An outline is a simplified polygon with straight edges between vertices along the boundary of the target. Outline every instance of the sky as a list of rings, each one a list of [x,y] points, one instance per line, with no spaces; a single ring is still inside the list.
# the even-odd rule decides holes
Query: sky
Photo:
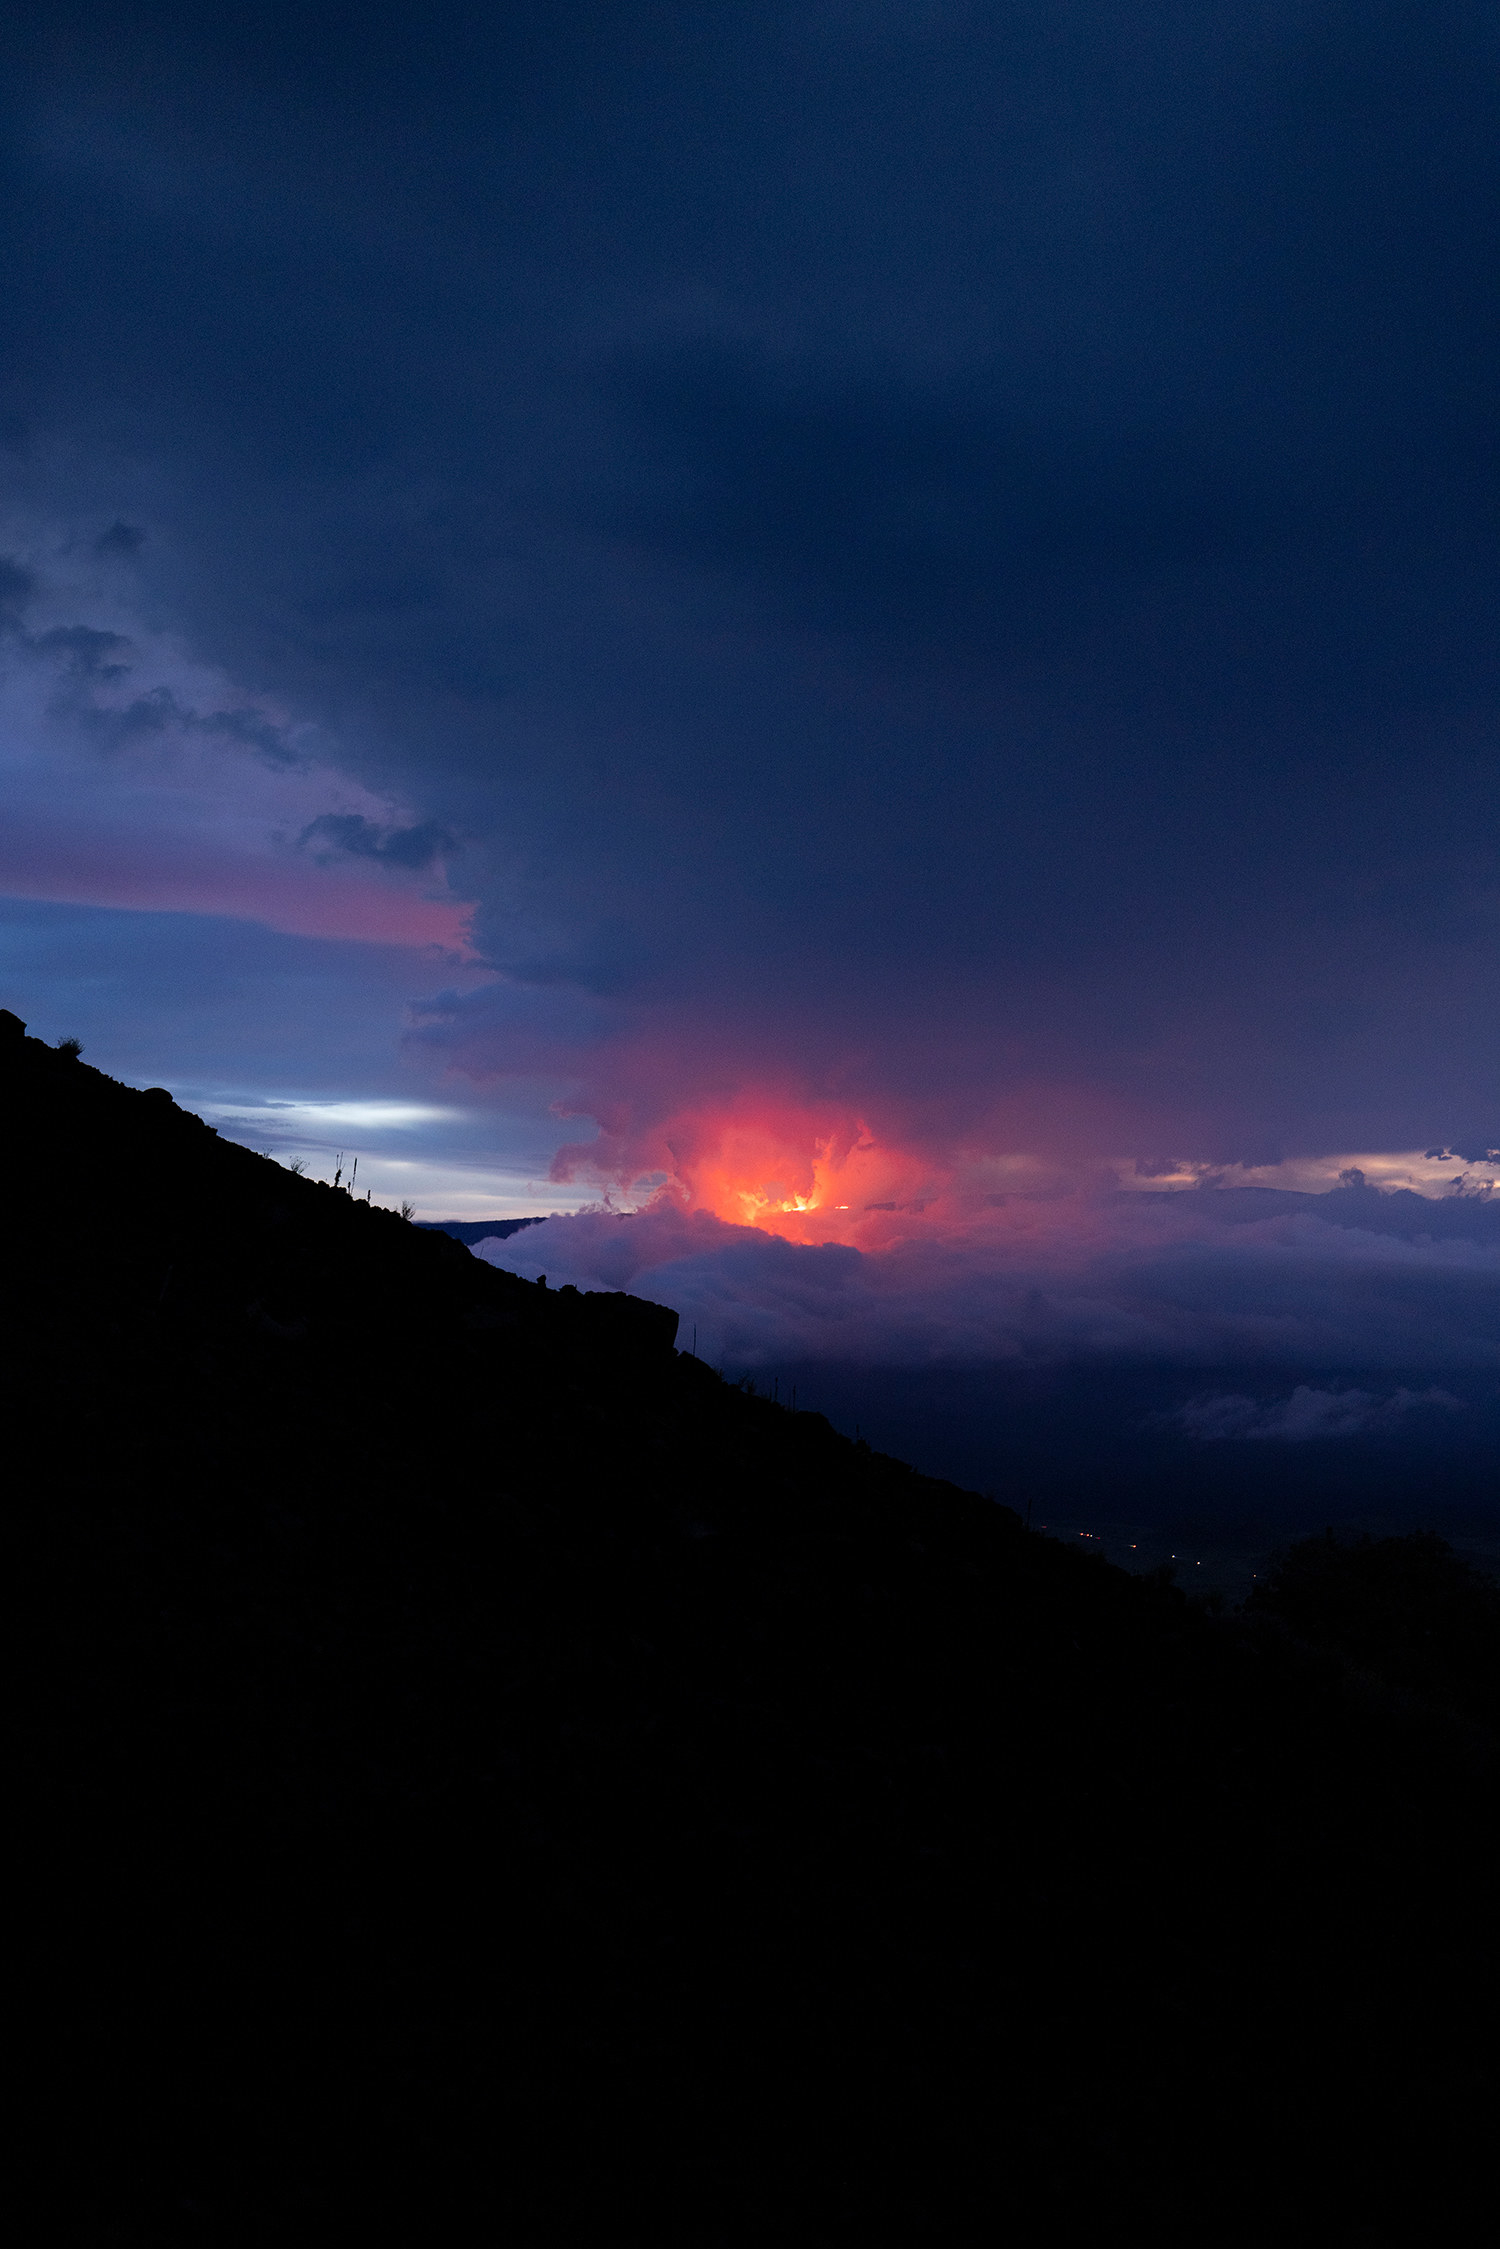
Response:
[[[869,0],[193,7],[17,1],[0,108],[7,217],[0,256],[0,1002],[132,1083],[163,1083],[225,1131],[326,1175],[359,1154],[361,1187],[437,1219],[561,1212],[505,1254],[677,1295],[739,1363],[846,1354],[867,1365],[1216,1358],[1288,1369],[1283,1404],[1244,1408],[1241,1431],[1317,1424],[1291,1401],[1296,1370],[1386,1368],[1371,1414],[1453,1368],[1500,1369],[1500,1244],[1487,1209],[1500,1135],[1497,594],[1500,590],[1500,9],[1474,0]],[[1435,1234],[1401,1216],[1413,1192],[1444,1211]]]

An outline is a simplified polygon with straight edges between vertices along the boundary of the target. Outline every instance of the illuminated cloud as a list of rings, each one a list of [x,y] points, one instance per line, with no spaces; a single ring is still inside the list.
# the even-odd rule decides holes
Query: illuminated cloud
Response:
[[[951,1210],[895,1214],[880,1246],[789,1239],[661,1200],[633,1216],[601,1211],[552,1220],[483,1253],[509,1269],[587,1288],[626,1288],[669,1304],[700,1331],[703,1355],[743,1367],[820,1359],[900,1366],[1046,1365],[1076,1360],[1218,1365],[1500,1368],[1500,1226],[1500,1209],[1470,1213],[1470,1230],[1446,1238],[1381,1231],[1380,1214],[1349,1208],[1348,1195],[1272,1197],[1284,1207],[1250,1214],[1232,1193],[1162,1198],[1080,1191],[1016,1197],[956,1224]]]

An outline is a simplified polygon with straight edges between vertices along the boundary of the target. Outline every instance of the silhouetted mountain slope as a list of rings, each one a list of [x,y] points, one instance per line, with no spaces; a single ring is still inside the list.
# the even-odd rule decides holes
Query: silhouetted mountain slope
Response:
[[[15,1032],[0,1039],[8,1215],[4,1355],[27,1899],[18,1912],[42,1999],[26,2051],[50,2107],[49,2194],[65,2238],[102,2243],[379,2238],[819,2243],[1067,2234],[1104,2204],[1118,2227],[1285,2214],[1331,2239],[1364,2238],[1421,2161],[1426,2208],[1465,2187],[1494,2122],[1493,1741],[1471,1719],[1393,1692],[1272,1620],[1232,1624],[1022,1530],[1017,1517],[736,1390],[672,1347],[675,1315],[630,1299],[546,1291],[218,1138],[160,1094],[133,1092]],[[94,1205],[105,1173],[119,1223],[57,1221]]]

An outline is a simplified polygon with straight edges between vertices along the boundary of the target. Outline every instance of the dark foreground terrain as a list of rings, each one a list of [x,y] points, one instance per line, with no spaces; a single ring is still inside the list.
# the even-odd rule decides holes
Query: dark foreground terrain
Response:
[[[674,1315],[629,1300],[542,1290],[481,1264],[459,1245],[220,1141],[199,1120],[23,1036],[0,1019],[7,1188],[4,1367],[22,1898],[11,1910],[30,2001],[21,2043],[47,2218],[35,2236],[90,2243],[366,2240],[814,2244],[1176,2235],[1353,2241],[1444,2236],[1492,2165],[1497,2107],[1494,1600],[1432,1542],[1295,1558],[1243,1617],[1220,1617],[1023,1530],[1019,1518],[731,1387],[673,1347]],[[110,1181],[116,1222],[58,1223]]]

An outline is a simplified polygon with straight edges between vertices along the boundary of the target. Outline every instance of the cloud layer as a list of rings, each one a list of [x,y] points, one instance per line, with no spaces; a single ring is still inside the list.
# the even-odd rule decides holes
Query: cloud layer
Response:
[[[1401,1386],[1384,1399],[1361,1389],[1328,1390],[1299,1384],[1288,1399],[1268,1403],[1232,1394],[1205,1397],[1182,1406],[1168,1418],[1199,1443],[1261,1441],[1298,1444],[1382,1432],[1405,1422],[1413,1412],[1462,1412],[1462,1401],[1437,1385],[1419,1392]]]
[[[478,1253],[522,1275],[587,1288],[625,1288],[675,1307],[703,1356],[737,1370],[821,1360],[911,1368],[1133,1361],[1212,1366],[1500,1369],[1500,1240],[1483,1213],[1471,1235],[1408,1238],[1352,1222],[1336,1196],[1285,1196],[1287,1208],[1259,1218],[1218,1209],[1214,1193],[1154,1199],[1081,1192],[1033,1203],[1018,1197],[980,1223],[910,1216],[878,1247],[792,1241],[663,1202],[630,1216],[597,1211],[553,1219]],[[1195,1436],[1226,1435],[1242,1401],[1207,1406]],[[1237,1433],[1292,1435],[1288,1425]],[[1323,1407],[1298,1407],[1311,1426]]]

